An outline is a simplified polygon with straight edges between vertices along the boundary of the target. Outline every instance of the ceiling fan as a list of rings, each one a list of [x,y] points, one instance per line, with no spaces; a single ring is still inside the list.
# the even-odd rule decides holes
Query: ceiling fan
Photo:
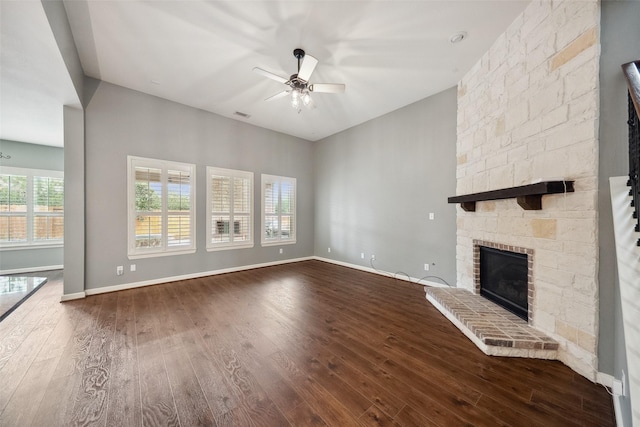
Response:
[[[309,79],[319,61],[311,55],[307,55],[303,49],[297,48],[292,52],[294,56],[298,61],[298,73],[291,75],[288,79],[280,76],[258,67],[253,68],[253,71],[278,82],[290,86],[285,90],[266,99],[267,100],[272,100],[284,97],[290,94],[292,107],[300,112],[301,106],[308,106],[311,102],[310,92],[321,93],[343,93],[346,87],[345,84],[325,83],[309,83]]]

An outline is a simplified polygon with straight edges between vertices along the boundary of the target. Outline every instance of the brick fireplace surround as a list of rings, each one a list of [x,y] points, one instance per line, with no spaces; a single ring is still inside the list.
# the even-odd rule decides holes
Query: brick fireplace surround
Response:
[[[480,294],[481,285],[480,278],[480,247],[485,247],[527,255],[528,279],[527,283],[528,295],[528,323],[531,324],[533,323],[534,312],[533,308],[534,302],[534,291],[533,268],[533,249],[529,249],[516,246],[502,244],[478,240],[473,240],[473,252],[474,292],[476,294]]]

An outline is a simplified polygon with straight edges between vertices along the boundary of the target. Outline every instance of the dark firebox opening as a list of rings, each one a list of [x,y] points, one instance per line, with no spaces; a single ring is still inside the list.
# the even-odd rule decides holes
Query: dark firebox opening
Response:
[[[528,322],[528,264],[527,255],[480,246],[480,294],[515,314]]]

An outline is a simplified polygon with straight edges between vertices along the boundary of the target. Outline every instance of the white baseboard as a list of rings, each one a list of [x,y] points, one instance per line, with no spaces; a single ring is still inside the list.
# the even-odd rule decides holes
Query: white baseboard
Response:
[[[414,283],[421,283],[419,284],[435,287],[450,287],[442,283],[427,281],[421,279],[408,276],[403,274],[393,273],[373,268],[345,262],[322,257],[314,256],[313,259],[346,267],[363,271],[397,279]]]
[[[166,277],[137,282],[114,285],[91,289],[86,289],[85,291],[61,296],[61,302],[84,298],[88,296],[124,290],[170,282],[204,277],[209,276],[248,270],[272,266],[292,263],[310,260],[317,260],[372,273],[388,277],[394,277],[401,280],[437,287],[446,287],[446,285],[440,283],[428,281],[402,275],[395,275],[392,273],[354,264],[316,256],[306,257],[242,266],[183,275]]]
[[[302,258],[290,259],[286,260],[234,267],[204,272],[194,273],[178,276],[166,277],[144,281],[108,286],[92,289],[86,289],[84,293],[87,296],[124,290],[153,285],[170,282],[197,278],[235,272],[278,265],[286,264],[310,260],[314,257],[304,257]]]
[[[378,270],[372,268],[316,256],[306,257],[242,266],[176,276],[167,277],[137,282],[108,286],[92,289],[87,289],[83,292],[66,295],[61,296],[61,301],[65,301],[82,298],[86,296],[94,295],[142,287],[175,281],[185,280],[241,271],[310,260],[317,260],[372,273],[388,277],[394,277],[401,280],[437,287],[446,287],[446,285],[436,282],[427,281],[416,278],[399,275],[384,271]]]
[[[612,395],[612,400],[614,409],[614,413],[617,427],[624,427],[624,418],[622,415],[622,410],[620,400],[624,397],[622,396]],[[613,382],[615,378],[612,375],[600,372],[598,372],[596,378],[597,383],[601,384],[611,389],[613,388]]]
[[[616,424],[617,427],[625,427],[624,424],[624,419],[622,415],[622,411],[620,401],[621,398],[622,400],[622,396],[613,396],[613,400],[614,412]]]
[[[5,270],[0,270],[0,275],[17,274],[26,273],[30,273],[43,271],[56,270],[63,269],[63,265],[54,265],[50,266],[46,266],[30,267],[17,269]]]
[[[61,302],[69,301],[74,300],[85,298],[86,295],[85,292],[80,292],[76,293],[63,295],[61,297]]]

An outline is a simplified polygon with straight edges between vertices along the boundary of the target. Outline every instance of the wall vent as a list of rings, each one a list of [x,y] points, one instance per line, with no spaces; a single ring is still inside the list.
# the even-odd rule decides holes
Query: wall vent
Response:
[[[237,111],[233,114],[244,118],[250,118],[250,115],[242,112]]]

